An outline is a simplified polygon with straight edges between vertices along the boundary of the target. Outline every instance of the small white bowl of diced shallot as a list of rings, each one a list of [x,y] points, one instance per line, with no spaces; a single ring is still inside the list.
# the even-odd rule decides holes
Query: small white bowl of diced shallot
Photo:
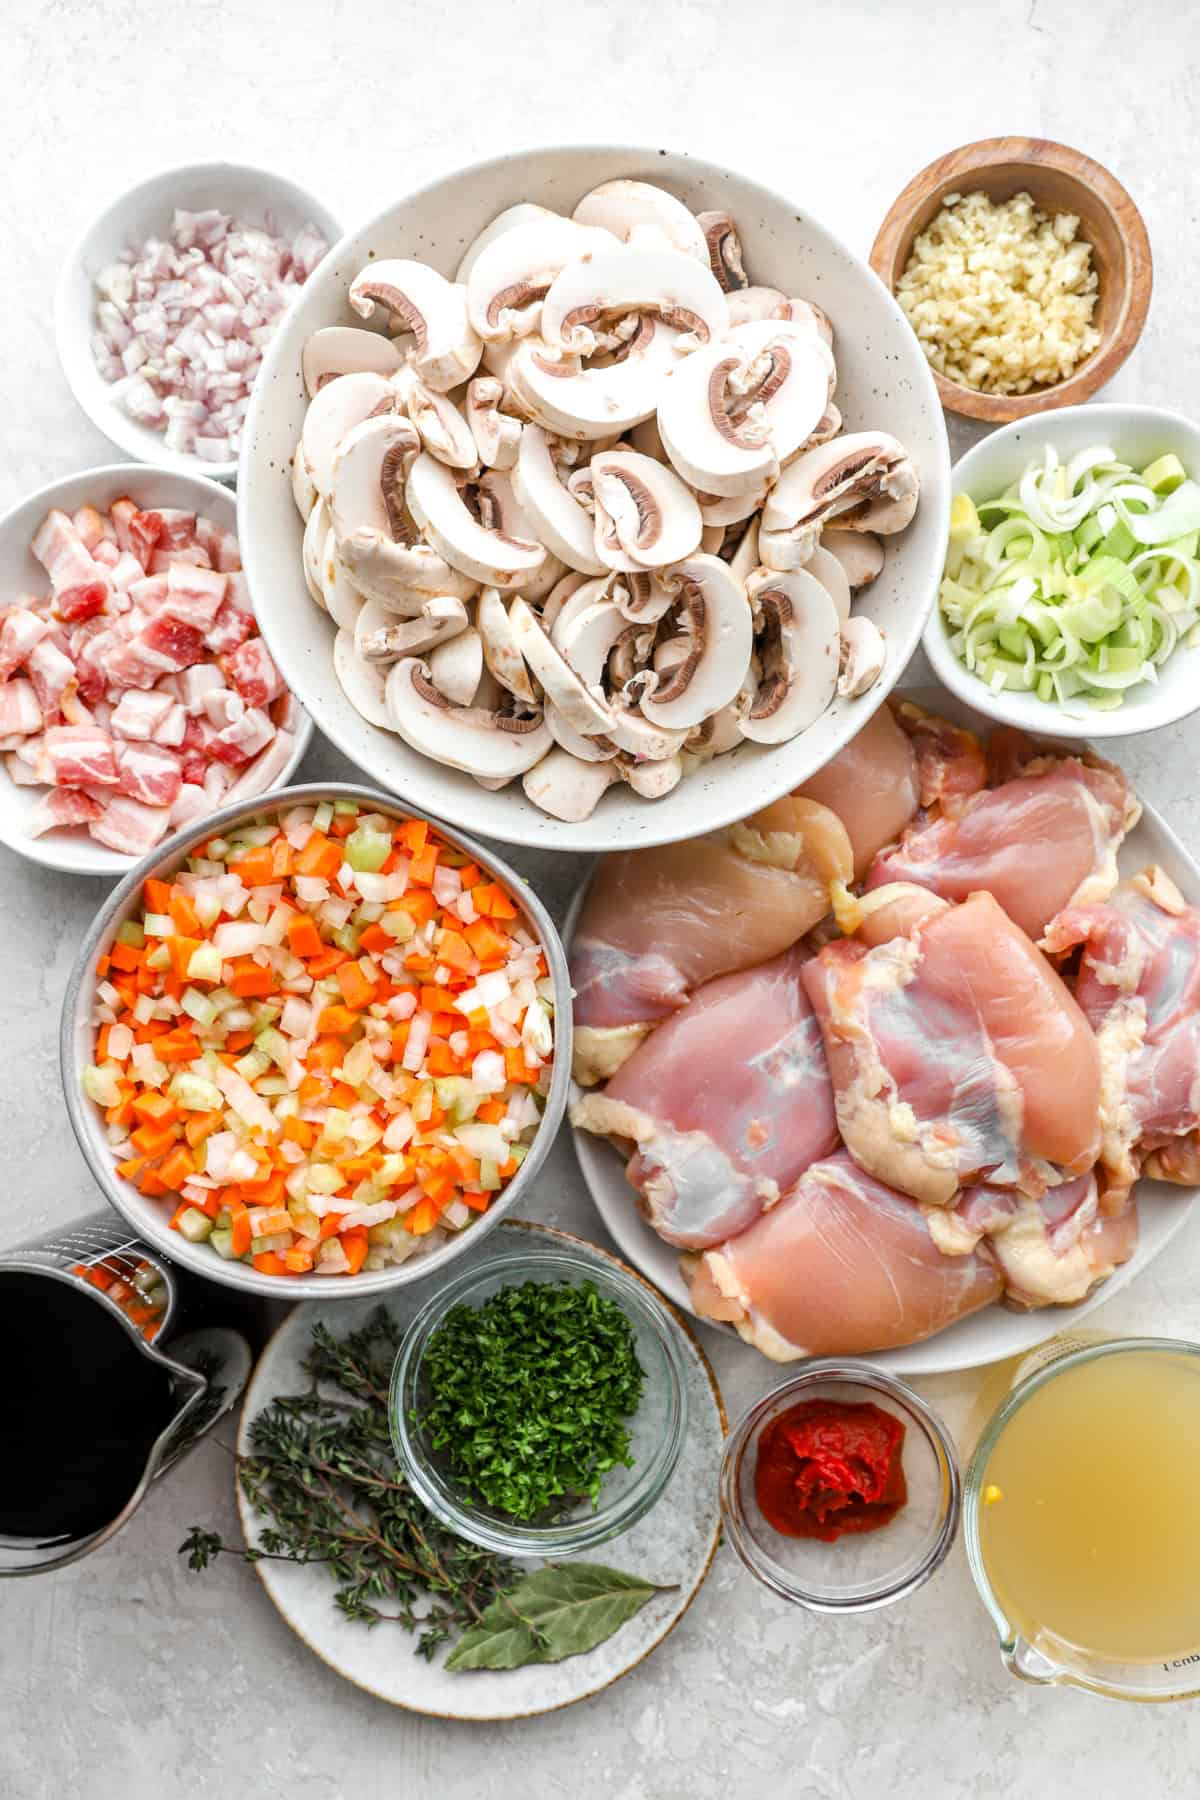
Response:
[[[92,422],[128,455],[182,472],[200,472],[225,481],[235,477],[249,393],[273,331],[309,275],[342,232],[338,221],[318,199],[290,180],[267,170],[224,162],[167,168],[116,197],[90,225],[66,257],[56,297],[56,337],[60,362],[73,394]]]
[[[125,874],[139,858],[156,852],[176,831],[233,802],[250,800],[290,781],[312,737],[312,722],[288,690],[261,638],[236,536],[236,503],[230,491],[210,479],[119,463],[68,476],[30,495],[0,521],[0,841],[32,861],[68,872],[108,876]]]
[[[281,1298],[359,1296],[431,1276],[473,1244],[529,1190],[563,1118],[571,1063],[571,990],[563,949],[551,919],[526,883],[488,850],[400,802],[363,787],[298,786],[260,803],[231,807],[183,831],[163,856],[144,860],[108,898],[80,951],[65,999],[59,1051],[70,1119],[91,1172],[138,1237],[208,1279]]]

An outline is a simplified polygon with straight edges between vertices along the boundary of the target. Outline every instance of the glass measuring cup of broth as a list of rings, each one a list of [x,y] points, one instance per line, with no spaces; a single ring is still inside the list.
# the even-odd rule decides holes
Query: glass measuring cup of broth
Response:
[[[1051,1360],[1017,1385],[987,1425],[968,1468],[963,1512],[965,1540],[973,1578],[1000,1635],[1002,1656],[1012,1675],[1032,1683],[1067,1683],[1113,1697],[1150,1702],[1200,1695],[1200,1345],[1168,1339],[1134,1338],[1086,1345]]]

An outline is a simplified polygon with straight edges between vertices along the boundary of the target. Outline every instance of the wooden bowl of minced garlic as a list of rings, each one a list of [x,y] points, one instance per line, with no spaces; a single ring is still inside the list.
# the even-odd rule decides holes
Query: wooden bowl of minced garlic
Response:
[[[932,162],[910,181],[887,214],[874,243],[869,261],[905,312],[931,364],[943,405],[950,412],[998,424],[1085,400],[1111,379],[1135,345],[1144,326],[1152,288],[1152,258],[1144,221],[1129,194],[1105,167],[1067,146],[1037,138],[999,137],[966,145]]]

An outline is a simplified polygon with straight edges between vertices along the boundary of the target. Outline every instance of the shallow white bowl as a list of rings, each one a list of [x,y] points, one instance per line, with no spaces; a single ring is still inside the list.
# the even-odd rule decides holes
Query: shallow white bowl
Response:
[[[174,208],[201,210],[215,206],[245,223],[265,226],[269,214],[275,230],[289,235],[311,221],[331,246],[341,234],[341,224],[318,199],[285,177],[252,166],[219,162],[166,168],[116,197],[78,239],[65,260],[56,294],[55,322],[58,357],[74,396],[96,427],[133,458],[182,472],[197,472],[220,480],[233,480],[238,460],[213,464],[193,455],[167,450],[161,433],[135,422],[112,396],[112,386],[101,377],[92,354],[91,337],[96,328],[95,276],[124,250],[154,235],[167,236]]]
[[[857,733],[895,683],[916,646],[939,578],[948,520],[949,468],[944,424],[928,364],[902,313],[869,268],[796,204],[747,178],[686,156],[631,147],[587,146],[527,151],[459,171],[402,200],[339,243],[310,279],[270,345],[249,409],[239,478],[239,512],[243,557],[262,606],[263,632],[290,685],[337,746],[389,790],[416,798],[438,816],[503,841],[571,851],[592,851],[676,841],[740,818],[802,782]],[[667,187],[695,209],[723,208],[736,218],[752,279],[817,301],[833,319],[838,370],[837,402],[850,430],[876,425],[906,444],[923,484],[921,506],[909,531],[889,542],[884,572],[856,605],[888,635],[888,659],[883,676],[866,697],[836,703],[801,737],[776,749],[749,745],[711,762],[658,802],[642,801],[625,787],[609,790],[590,820],[570,825],[547,816],[526,799],[519,781],[492,794],[465,774],[435,763],[362,718],[343,695],[332,668],[333,623],[308,597],[301,566],[302,524],[290,494],[289,465],[307,407],[299,360],[307,336],[323,325],[360,322],[347,305],[348,284],[370,257],[416,257],[452,274],[467,243],[503,208],[524,199],[569,212],[586,191],[606,178],[637,176]]]
[[[1150,406],[1107,403],[1075,406],[1014,422],[986,437],[960,459],[953,469],[952,495],[967,494],[976,503],[998,497],[1052,443],[1064,461],[1077,452],[1096,445],[1108,445],[1120,459],[1138,469],[1167,452],[1175,454],[1192,476],[1200,480],[1200,426],[1169,410]],[[1065,705],[1043,702],[1034,695],[1007,691],[995,694],[963,665],[950,646],[948,629],[939,607],[934,606],[925,629],[924,648],[940,680],[962,701],[992,719],[1043,736],[1107,739],[1137,735],[1179,721],[1200,707],[1200,648],[1179,647],[1160,671],[1157,683],[1143,682],[1129,692],[1122,706],[1110,712],[1093,710],[1080,701]]]
[[[366,788],[341,782],[302,785],[227,807],[188,828],[142,860],[110,894],[96,916],[78,952],[65,992],[59,1035],[60,1074],[70,1123],[93,1178],[138,1237],[153,1245],[170,1260],[216,1283],[281,1300],[358,1298],[414,1283],[442,1270],[483,1238],[530,1190],[543,1165],[564,1114],[570,1079],[572,1036],[572,994],[562,941],[549,915],[526,881],[491,851],[431,819],[438,832],[507,887],[544,952],[555,994],[555,1063],[543,1117],[526,1158],[497,1200],[469,1227],[407,1263],[345,1277],[266,1275],[239,1261],[226,1261],[204,1244],[194,1244],[168,1226],[172,1209],[166,1200],[149,1198],[116,1172],[101,1113],[83,1094],[82,1071],[91,1062],[95,1031],[91,1023],[98,957],[109,949],[122,922],[140,909],[143,883],[152,876],[169,879],[197,844],[254,816],[292,806],[348,799],[388,815],[428,818],[421,809]]]
[[[230,490],[207,478],[139,464],[121,463],[104,465],[57,480],[34,492],[0,518],[0,613],[18,594],[47,592],[47,575],[30,550],[30,540],[47,512],[56,507],[70,514],[90,502],[102,511],[126,493],[144,506],[177,508],[211,516],[226,530],[237,530],[236,502]],[[82,826],[31,838],[27,828],[35,806],[48,789],[16,786],[0,764],[0,842],[33,862],[62,871],[101,876],[124,875],[137,861],[98,844]],[[290,782],[312,738],[313,723],[293,695],[286,727],[295,734],[295,747],[278,785]],[[170,838],[154,851],[156,857],[170,845]]]

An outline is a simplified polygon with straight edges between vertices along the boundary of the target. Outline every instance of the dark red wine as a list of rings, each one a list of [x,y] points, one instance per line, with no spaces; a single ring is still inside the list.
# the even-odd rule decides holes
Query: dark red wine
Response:
[[[141,1353],[109,1305],[83,1287],[29,1271],[4,1268],[0,1270],[0,1365],[9,1372],[0,1406],[0,1537],[49,1544],[85,1538],[118,1517],[142,1479],[150,1449],[183,1403],[169,1372]]]

